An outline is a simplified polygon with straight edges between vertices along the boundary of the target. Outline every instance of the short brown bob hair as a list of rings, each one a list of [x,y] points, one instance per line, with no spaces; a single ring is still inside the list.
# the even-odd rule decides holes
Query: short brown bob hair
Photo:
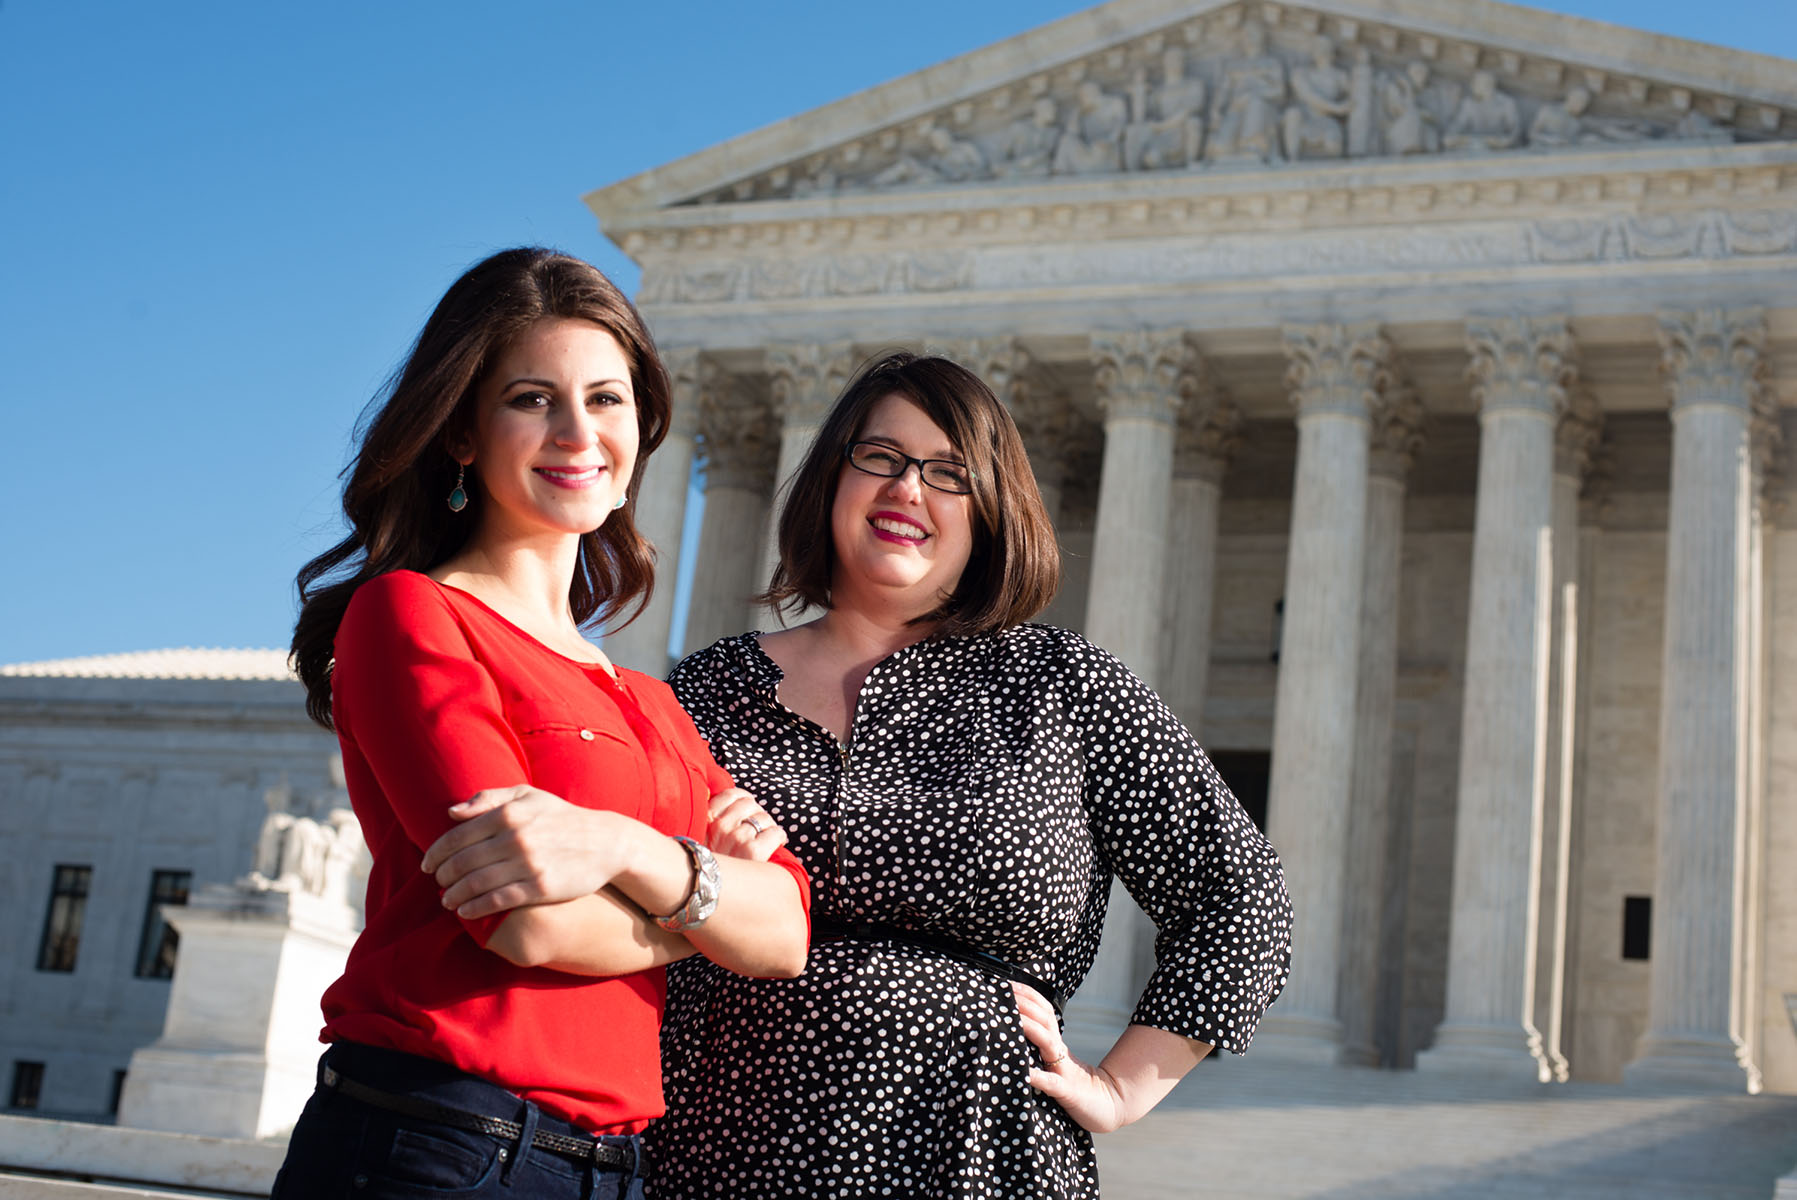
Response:
[[[1060,582],[1060,550],[1020,436],[1011,417],[990,389],[973,372],[946,358],[891,351],[866,363],[833,405],[787,491],[778,525],[779,560],[768,589],[756,599],[778,611],[831,607],[831,576],[836,562],[831,516],[848,446],[860,436],[872,407],[894,393],[916,404],[942,429],[972,471],[973,549],[952,595],[938,608],[913,622],[940,622],[936,635],[962,635],[999,632],[1033,618],[1052,600]]]

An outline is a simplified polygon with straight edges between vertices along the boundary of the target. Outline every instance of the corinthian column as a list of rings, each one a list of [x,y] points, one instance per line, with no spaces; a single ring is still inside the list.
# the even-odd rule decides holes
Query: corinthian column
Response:
[[[1027,350],[1012,336],[952,339],[942,346],[942,353],[978,376],[990,388],[1015,422],[1030,458],[1032,470],[1050,520],[1057,519],[1065,467],[1064,444],[1067,424],[1065,399],[1040,389],[1030,377],[1032,360]]]
[[[1740,1091],[1754,1083],[1757,1073],[1747,1055],[1738,1014],[1745,990],[1741,923],[1744,819],[1750,803],[1748,747],[1758,709],[1748,680],[1760,634],[1751,586],[1759,568],[1758,484],[1775,436],[1763,356],[1766,326],[1759,310],[1711,310],[1661,315],[1662,365],[1672,396],[1673,456],[1667,551],[1667,587],[1661,705],[1656,884],[1648,1026],[1623,1077],[1630,1083],[1676,1082]]]
[[[1542,863],[1538,888],[1538,946],[1535,958],[1534,1026],[1539,1030],[1548,1074],[1556,1081],[1568,1080],[1571,1067],[1564,1053],[1571,928],[1573,832],[1576,824],[1574,762],[1579,732],[1576,725],[1580,626],[1580,498],[1602,431],[1602,412],[1594,395],[1586,389],[1575,391],[1557,430],[1552,503],[1552,577],[1547,684],[1543,818],[1540,839]]]
[[[1181,413],[1176,433],[1170,512],[1165,553],[1167,568],[1161,640],[1165,653],[1160,692],[1176,715],[1194,732],[1200,731],[1208,677],[1221,485],[1229,462],[1241,440],[1242,413],[1206,374],[1197,372],[1198,381]]]
[[[635,509],[637,527],[656,549],[656,584],[650,602],[632,623],[604,637],[606,652],[616,661],[659,678],[667,672],[669,641],[681,544],[699,417],[699,401],[702,374],[715,374],[715,366],[703,362],[696,347],[664,348],[662,355],[672,387],[672,408],[668,432],[652,459],[654,469],[645,473]]]
[[[1092,356],[1105,433],[1086,631],[1091,640],[1115,654],[1150,686],[1156,686],[1160,657],[1160,629],[1165,547],[1174,443],[1174,420],[1180,406],[1180,389],[1190,351],[1180,330],[1092,335]]]
[[[1533,1022],[1538,880],[1544,787],[1555,436],[1573,376],[1574,346],[1563,320],[1518,318],[1469,322],[1467,333],[1473,396],[1480,409],[1481,439],[1465,672],[1446,1008],[1432,1048],[1418,1055],[1418,1069],[1470,1069],[1544,1079],[1541,1039]]]
[[[1190,353],[1183,333],[1175,330],[1091,335],[1099,406],[1104,415],[1105,438],[1085,633],[1095,643],[1109,650],[1153,687],[1159,667],[1164,554],[1173,456],[1174,420],[1180,404],[1181,379]],[[1068,1017],[1069,1035],[1083,1051],[1106,1046],[1127,1021],[1143,981],[1138,964],[1153,928],[1121,889],[1114,887],[1097,960]]]
[[[1298,443],[1273,739],[1269,804],[1269,836],[1284,861],[1295,912],[1292,973],[1284,992],[1262,1023],[1261,1045],[1278,1057],[1326,1064],[1337,1058],[1341,1032],[1337,1009],[1346,836],[1353,765],[1370,421],[1383,404],[1390,378],[1390,345],[1373,324],[1288,326],[1283,337],[1289,365],[1286,378],[1297,408]]]
[[[719,638],[743,632],[745,617],[752,609],[748,598],[767,582],[758,575],[763,534],[767,523],[777,445],[771,436],[773,424],[767,405],[747,393],[740,380],[701,391],[700,430],[705,457],[705,504],[685,637],[685,653],[704,647]]]
[[[1356,1065],[1378,1065],[1382,1055],[1375,1038],[1386,881],[1386,852],[1397,667],[1399,590],[1407,473],[1420,443],[1421,407],[1412,388],[1394,386],[1389,403],[1374,416],[1370,447],[1355,713],[1353,782],[1350,795],[1342,912],[1342,944],[1338,1007],[1343,1033],[1342,1061]]]
[[[778,420],[779,438],[773,504],[762,545],[762,562],[755,589],[766,586],[778,561],[777,521],[787,486],[801,464],[832,404],[848,383],[859,361],[852,343],[844,341],[825,344],[787,344],[770,346],[766,352],[773,415]],[[785,621],[775,615],[758,613],[750,620],[771,622],[764,627],[774,628]]]

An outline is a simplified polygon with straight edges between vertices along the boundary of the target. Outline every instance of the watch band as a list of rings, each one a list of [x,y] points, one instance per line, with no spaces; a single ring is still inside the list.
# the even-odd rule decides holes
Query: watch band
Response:
[[[652,917],[660,927],[671,932],[684,932],[701,927],[716,909],[721,888],[721,876],[716,859],[709,849],[690,837],[675,834],[673,839],[685,849],[693,862],[694,876],[692,886],[685,903],[680,909],[670,915]]]

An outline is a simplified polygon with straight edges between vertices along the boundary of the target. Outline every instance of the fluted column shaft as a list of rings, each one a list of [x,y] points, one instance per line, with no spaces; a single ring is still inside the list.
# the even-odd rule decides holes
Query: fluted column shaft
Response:
[[[1375,1041],[1384,910],[1393,727],[1397,680],[1399,586],[1401,574],[1406,477],[1415,445],[1419,408],[1408,395],[1401,415],[1387,417],[1373,437],[1367,491],[1358,674],[1356,686],[1353,777],[1350,795],[1343,899],[1338,1013],[1343,1031],[1342,1061],[1356,1065],[1378,1065],[1382,1053]]]
[[[1432,1048],[1418,1055],[1418,1069],[1478,1069],[1541,1079],[1540,1040],[1532,1022],[1541,813],[1544,792],[1547,678],[1552,568],[1552,505],[1556,431],[1573,374],[1572,343],[1563,321],[1514,318],[1468,324],[1468,345],[1481,431],[1455,832],[1454,882],[1445,1013]]]
[[[691,653],[722,637],[742,633],[751,595],[767,582],[758,576],[762,563],[762,539],[768,520],[776,448],[770,434],[772,419],[767,406],[746,395],[740,387],[718,387],[702,393],[701,432],[705,455],[704,508],[694,582],[690,598],[683,652]]]
[[[1117,656],[1150,686],[1155,686],[1160,666],[1160,633],[1165,549],[1179,383],[1188,351],[1180,332],[1157,332],[1093,336],[1099,406],[1104,414],[1105,437],[1086,624],[1087,637]]]
[[[760,568],[753,589],[765,588],[778,561],[778,520],[786,489],[807,454],[826,415],[854,372],[857,360],[852,342],[821,344],[788,344],[769,347],[766,353],[773,413],[779,423],[779,439],[774,478],[774,494],[762,541]],[[771,629],[796,618],[790,614],[783,618],[755,609],[751,611],[750,622]]]
[[[1371,418],[1389,384],[1390,347],[1374,326],[1321,325],[1286,329],[1287,379],[1298,409],[1298,445],[1274,724],[1269,803],[1269,834],[1284,863],[1295,912],[1291,978],[1263,1024],[1257,1048],[1278,1057],[1328,1063],[1337,1057],[1341,1032],[1337,1012],[1345,848],[1354,751],[1354,724]]]
[[[1593,396],[1577,392],[1558,428],[1551,508],[1552,580],[1549,623],[1543,816],[1540,835],[1541,863],[1538,886],[1538,926],[1532,1021],[1540,1034],[1547,1073],[1556,1082],[1571,1076],[1565,1046],[1571,935],[1573,831],[1576,824],[1574,762],[1579,729],[1576,722],[1580,626],[1580,500],[1584,478],[1601,429],[1601,413]]]
[[[606,653],[615,661],[659,678],[667,672],[670,631],[678,582],[677,573],[698,428],[701,361],[696,348],[665,349],[662,356],[673,388],[670,425],[640,484],[635,512],[637,527],[656,549],[656,585],[649,603],[635,620],[620,630],[605,634]]]
[[[1183,334],[1176,330],[1093,335],[1092,346],[1099,405],[1105,416],[1105,442],[1085,625],[1086,637],[1111,652],[1153,687],[1159,670],[1165,545],[1180,378],[1189,353]],[[1121,888],[1114,887],[1097,960],[1068,1018],[1071,1034],[1085,1050],[1102,1048],[1126,1023],[1141,984],[1137,965],[1144,938],[1152,938],[1152,928]]]
[[[1654,1082],[1670,1079],[1742,1091],[1753,1077],[1736,1019],[1741,986],[1737,839],[1748,800],[1746,746],[1750,730],[1749,654],[1756,640],[1750,586],[1757,558],[1755,416],[1764,403],[1763,366],[1764,321],[1758,312],[1709,311],[1662,316],[1663,363],[1672,391],[1673,457],[1667,548],[1667,577],[1657,820],[1657,863],[1648,1026],[1624,1080]]]
[[[1228,462],[1240,442],[1241,415],[1228,398],[1211,386],[1189,400],[1178,422],[1166,544],[1163,553],[1167,564],[1161,640],[1165,655],[1159,690],[1171,709],[1195,734],[1201,730],[1210,656],[1221,489]]]

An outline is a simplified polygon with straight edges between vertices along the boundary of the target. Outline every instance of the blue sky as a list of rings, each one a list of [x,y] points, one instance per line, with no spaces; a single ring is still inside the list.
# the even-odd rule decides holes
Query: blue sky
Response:
[[[637,273],[597,229],[579,196],[596,187],[1086,7],[1061,0],[911,0],[906,4],[469,2],[465,0],[179,0],[155,5],[119,0],[0,0],[0,562],[0,663],[181,645],[285,646],[291,630],[293,572],[338,536],[337,482],[355,417],[393,367],[442,289],[469,263],[506,244],[548,243],[591,259],[633,291]],[[1797,59],[1797,0],[1558,0],[1553,10]]]

